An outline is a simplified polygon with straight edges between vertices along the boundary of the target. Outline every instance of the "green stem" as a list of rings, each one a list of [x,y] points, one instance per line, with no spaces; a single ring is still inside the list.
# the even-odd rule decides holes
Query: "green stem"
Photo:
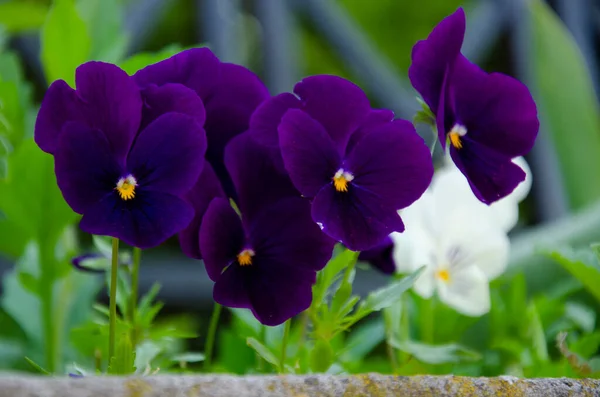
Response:
[[[258,373],[263,373],[265,369],[264,366],[265,361],[262,358],[258,352],[256,354],[257,365],[257,369]],[[259,337],[259,341],[264,344],[265,343],[266,333],[266,326],[261,324],[260,327]]]
[[[409,341],[411,336],[410,333],[410,311],[409,313],[410,296],[408,293],[404,293],[402,300],[402,312],[400,318],[400,335],[398,335],[401,341]],[[398,361],[402,364],[411,356],[398,349]]]
[[[129,315],[132,328],[131,329],[131,340],[133,348],[135,349],[137,342],[137,325],[136,318],[137,314],[136,312],[137,308],[138,296],[139,276],[139,272],[141,259],[141,249],[135,247],[133,250],[133,261],[131,275],[131,282],[130,311]]]
[[[117,277],[119,261],[118,259],[119,251],[119,240],[116,238],[112,238],[112,254],[111,275],[110,290],[109,313],[109,348],[108,361],[110,366],[110,362],[114,356],[115,351],[117,306],[116,302],[117,290]]]
[[[432,157],[435,151],[436,145],[438,138],[437,126],[433,125],[432,128],[433,136],[433,140],[431,144],[430,145],[430,151]]]
[[[422,301],[420,317],[421,321],[420,325],[421,337],[423,343],[432,344],[434,343],[434,301],[435,297],[431,297],[430,299],[426,299]]]
[[[42,317],[44,333],[44,339],[46,363],[47,372],[54,373],[57,367],[58,355],[58,347],[56,329],[56,325],[54,321],[54,298],[53,289],[55,282],[53,269],[54,263],[52,256],[43,254],[41,269],[42,274],[40,279],[45,281],[40,284],[40,294],[42,298]]]
[[[284,324],[284,331],[283,335],[281,351],[280,366],[280,373],[285,373],[285,364],[287,349],[287,345],[289,337],[290,330],[291,324],[291,319],[288,319]]]
[[[390,342],[394,334],[392,327],[392,319],[390,313],[388,309],[384,309],[383,315],[384,319],[385,332],[386,336],[386,350],[392,369],[394,375],[398,375],[398,364],[397,359],[394,348]]]
[[[209,325],[206,342],[205,351],[205,358],[204,365],[205,369],[209,369],[211,364],[213,351],[214,349],[215,337],[219,319],[222,310],[222,306],[215,302]]]
[[[309,312],[310,308],[301,314],[301,331],[300,338],[298,346],[298,352],[301,352],[303,348],[307,338],[309,319],[310,321],[310,316]]]
[[[355,250],[353,258],[345,270],[342,283],[344,283],[342,284],[348,283],[356,264],[359,256],[360,252],[356,251]]]

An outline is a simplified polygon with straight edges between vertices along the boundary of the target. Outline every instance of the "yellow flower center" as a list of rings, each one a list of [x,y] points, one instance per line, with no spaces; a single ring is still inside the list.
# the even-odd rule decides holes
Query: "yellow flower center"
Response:
[[[135,198],[135,189],[138,185],[137,180],[131,175],[128,176],[120,179],[117,183],[115,189],[119,194],[120,198],[126,201]]]
[[[451,130],[448,135],[450,142],[456,149],[461,149],[463,146],[463,142],[462,144],[461,138],[467,134],[467,128],[459,124],[455,124],[453,128]]]
[[[242,266],[247,266],[252,264],[252,258],[255,254],[255,252],[251,249],[245,249],[237,255],[237,259],[238,263]]]
[[[332,179],[333,180],[334,188],[339,192],[348,192],[348,184],[355,178],[352,174],[343,170],[344,169],[339,169],[336,173]]]
[[[450,274],[448,270],[446,269],[440,269],[442,270],[438,270],[435,274],[435,277],[442,281],[446,283],[450,281]]]

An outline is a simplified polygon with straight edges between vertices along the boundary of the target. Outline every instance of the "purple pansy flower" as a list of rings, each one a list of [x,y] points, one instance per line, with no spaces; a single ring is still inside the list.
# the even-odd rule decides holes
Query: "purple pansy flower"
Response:
[[[206,114],[204,126],[209,144],[205,156],[230,197],[234,192],[223,161],[224,148],[231,138],[247,130],[251,115],[258,105],[269,97],[268,89],[255,74],[242,66],[234,64],[221,62],[208,48],[196,48],[183,51],[165,60],[149,66],[135,73],[133,79],[142,90],[145,118],[152,119],[152,114],[161,114],[168,110],[174,110],[195,116],[199,107],[190,101],[201,99]]]
[[[376,269],[387,275],[393,275],[396,271],[396,265],[393,257],[394,243],[392,239],[388,235],[381,243],[374,247],[359,254],[359,260],[367,262]]]
[[[524,155],[533,147],[539,128],[536,105],[527,87],[515,79],[500,73],[486,73],[465,58],[460,52],[465,32],[465,13],[460,7],[455,13],[446,18],[436,26],[427,39],[417,42],[413,49],[409,76],[412,84],[435,115],[440,143],[445,149],[447,139],[450,143],[450,155],[457,166],[466,177],[476,197],[482,202],[490,204],[508,195],[525,177],[524,171],[510,160],[516,157]]]
[[[199,232],[199,243],[208,276],[215,282],[213,294],[215,301],[225,306],[250,309],[261,323],[272,326],[280,324],[309,307],[312,299],[312,286],[316,279],[316,272],[322,269],[330,258],[334,242],[322,233],[317,225],[311,220],[309,203],[300,197],[287,176],[274,166],[269,150],[256,142],[248,133],[235,137],[226,148],[225,163],[237,192],[237,203],[242,218],[235,212],[226,198],[216,198],[210,203],[202,221]]]
[[[80,228],[89,233],[116,237],[131,245],[142,248],[156,246],[188,225],[194,215],[193,208],[182,198],[191,188],[198,178],[204,161],[202,155],[206,149],[206,137],[201,125],[201,118],[173,112],[158,116],[140,131],[139,127],[142,120],[142,101],[138,87],[126,73],[114,65],[98,62],[89,62],[78,67],[76,74],[76,89],[72,89],[62,80],[52,83],[44,99],[36,122],[35,140],[42,149],[54,155],[57,181],[65,199],[74,211],[83,215]]]
[[[281,145],[281,165],[288,171],[292,181],[301,194],[312,201],[311,212],[313,220],[319,224],[325,233],[353,250],[360,251],[374,247],[393,231],[403,231],[404,227],[397,211],[409,205],[421,196],[431,181],[433,168],[429,151],[409,121],[394,120],[392,111],[371,109],[367,97],[359,87],[339,77],[323,75],[306,78],[295,86],[293,94],[281,94],[265,102],[258,108],[251,121],[249,133],[271,148]]]
[[[196,183],[186,195],[186,200],[191,204],[194,209],[194,217],[187,227],[182,230],[178,235],[180,246],[184,254],[191,258],[198,259],[202,259],[200,248],[198,235],[203,217],[211,201],[215,198],[227,198],[220,181],[209,163],[206,160],[201,173]]]

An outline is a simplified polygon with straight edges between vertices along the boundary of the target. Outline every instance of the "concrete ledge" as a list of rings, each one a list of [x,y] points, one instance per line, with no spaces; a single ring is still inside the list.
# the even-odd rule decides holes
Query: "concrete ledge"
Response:
[[[559,378],[551,379],[520,379],[512,377],[486,378],[475,378],[444,376],[421,376],[407,377],[367,374],[352,376],[309,375],[305,376],[269,376],[191,375],[185,376],[163,375],[147,377],[127,377],[50,378],[12,375],[0,376],[0,397],[223,397],[227,396],[242,397],[357,397],[372,396],[376,397],[399,396],[508,396],[512,397],[525,396],[555,397],[570,396],[600,397],[600,380]]]

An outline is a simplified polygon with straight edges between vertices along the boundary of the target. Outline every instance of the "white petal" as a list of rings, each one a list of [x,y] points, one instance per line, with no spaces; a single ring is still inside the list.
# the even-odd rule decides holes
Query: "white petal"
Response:
[[[406,273],[415,271],[422,266],[427,264],[434,263],[431,253],[435,252],[436,247],[434,225],[435,227],[435,217],[433,213],[432,196],[430,192],[425,192],[420,199],[407,208],[399,212],[405,225],[405,231],[402,233],[392,233],[390,236],[394,242],[393,258],[396,264],[398,272]]]
[[[486,313],[490,310],[490,299],[489,286],[486,278],[479,268],[472,266],[470,267],[462,268],[458,271],[450,273],[450,279],[447,283],[440,280],[436,282],[438,289],[440,300],[459,312],[468,316],[480,316]]]
[[[390,236],[394,242],[393,257],[398,272],[405,273],[409,273],[414,271],[425,265],[429,266],[436,263],[436,245],[432,235],[419,225],[413,224],[410,230],[406,229],[404,233],[392,233]]]
[[[413,285],[413,289],[417,294],[426,299],[430,299],[433,295],[435,288],[435,275],[436,267],[429,265],[424,270],[417,279]]]
[[[518,223],[518,205],[528,194],[531,188],[532,182],[532,178],[531,171],[527,163],[523,157],[513,158],[513,162],[521,167],[526,172],[526,179],[520,183],[510,195],[490,205],[491,208],[497,220],[506,232],[510,231]]]
[[[448,211],[448,207],[468,207],[475,211],[482,213],[489,212],[494,219],[507,232],[515,226],[518,220],[518,202],[527,195],[531,182],[529,173],[527,179],[518,186],[515,191],[505,198],[498,201],[489,206],[481,202],[476,198],[471,189],[466,178],[454,164],[449,164],[438,170],[434,176],[431,189],[433,194],[437,213],[441,213],[442,221],[444,221],[444,214]],[[522,158],[518,158],[513,161],[521,166],[527,171],[528,167]]]
[[[518,157],[511,160],[516,164],[524,170],[526,174],[525,180],[519,184],[515,190],[511,193],[509,197],[511,197],[518,202],[519,202],[525,199],[529,193],[532,185],[532,173],[530,168],[526,160],[522,157]]]
[[[429,188],[418,200],[405,209],[398,211],[401,217],[405,226],[406,230],[409,230],[416,226],[424,228],[433,233],[435,228],[436,218],[436,209],[434,205],[434,196]]]
[[[507,235],[489,215],[489,213],[479,213],[461,208],[456,208],[447,215],[447,222],[439,239],[440,255],[443,257],[442,261],[449,266],[463,268],[475,265],[480,268],[487,280],[492,280],[504,272],[507,266],[510,245]]]
[[[490,205],[490,209],[494,218],[500,227],[506,232],[507,232],[514,228],[517,224],[519,215],[518,210],[518,203],[509,196],[496,202]]]
[[[410,260],[411,256],[411,251],[412,249],[410,236],[406,232],[402,233],[394,232],[390,236],[394,244],[393,246],[392,257],[396,266],[396,271],[399,273],[409,273],[417,269],[412,269],[412,264]]]

